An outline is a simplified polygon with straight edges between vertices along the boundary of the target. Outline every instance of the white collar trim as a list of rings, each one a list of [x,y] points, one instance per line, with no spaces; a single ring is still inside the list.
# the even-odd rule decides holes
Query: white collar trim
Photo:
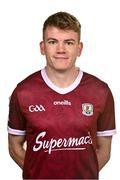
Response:
[[[76,88],[80,83],[83,76],[83,71],[79,70],[79,73],[77,77],[73,83],[69,86],[65,88],[60,88],[53,84],[47,75],[45,68],[41,70],[41,74],[43,79],[48,86],[55,91],[60,94],[66,94],[70,92]]]

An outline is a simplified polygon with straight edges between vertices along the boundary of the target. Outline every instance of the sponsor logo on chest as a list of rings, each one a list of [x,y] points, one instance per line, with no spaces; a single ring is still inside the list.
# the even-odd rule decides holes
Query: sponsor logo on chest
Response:
[[[45,151],[43,152],[48,152],[48,154],[51,154],[53,150],[54,151],[60,151],[71,150],[75,151],[77,150],[81,151],[79,150],[84,150],[86,149],[86,145],[91,145],[92,143],[92,139],[89,131],[88,134],[89,135],[78,137],[61,138],[57,139],[53,138],[49,139],[50,140],[45,139],[46,133],[46,131],[42,131],[44,132],[41,132],[37,135],[35,143],[33,147],[33,151],[36,152],[42,149]]]

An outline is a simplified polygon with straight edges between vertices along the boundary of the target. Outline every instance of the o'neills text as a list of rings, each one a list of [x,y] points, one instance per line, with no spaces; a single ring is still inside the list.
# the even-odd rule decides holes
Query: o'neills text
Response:
[[[36,138],[36,141],[34,146],[33,147],[33,151],[38,151],[42,149],[46,152],[48,152],[50,155],[52,151],[69,150],[82,150],[87,149],[84,146],[80,147],[80,145],[92,144],[92,140],[90,136],[91,135],[85,136],[81,136],[83,137],[77,138],[71,137],[67,139],[65,138],[60,138],[57,140],[53,138],[52,138],[48,141],[46,140],[42,141],[42,138],[45,137],[46,133],[47,132],[41,132],[41,134],[40,132]]]

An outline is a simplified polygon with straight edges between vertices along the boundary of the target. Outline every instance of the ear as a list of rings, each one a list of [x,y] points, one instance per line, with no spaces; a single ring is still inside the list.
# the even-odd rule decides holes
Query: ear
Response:
[[[40,51],[42,55],[45,55],[45,52],[44,41],[42,41],[39,43],[40,47]]]
[[[83,48],[83,43],[81,42],[79,43],[78,52],[78,58],[80,56]]]

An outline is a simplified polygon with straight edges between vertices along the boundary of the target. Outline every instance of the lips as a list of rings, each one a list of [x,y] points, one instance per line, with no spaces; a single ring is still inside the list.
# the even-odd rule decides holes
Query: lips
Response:
[[[61,56],[57,56],[57,57],[54,58],[56,59],[68,59],[68,57]]]

